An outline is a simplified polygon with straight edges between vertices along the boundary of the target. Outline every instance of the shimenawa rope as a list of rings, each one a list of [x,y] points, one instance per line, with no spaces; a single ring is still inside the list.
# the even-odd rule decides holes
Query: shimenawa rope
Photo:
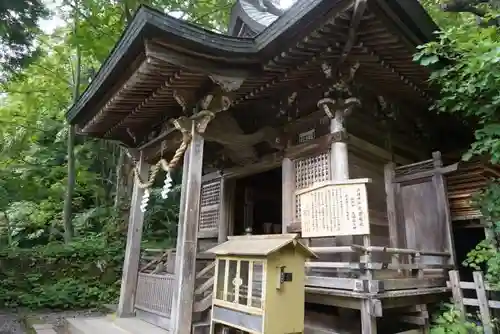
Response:
[[[182,133],[183,137],[181,144],[180,144],[170,162],[162,158],[154,165],[152,166],[147,183],[141,180],[139,171],[137,165],[133,168],[135,180],[139,187],[143,189],[151,188],[153,185],[157,175],[161,168],[168,173],[176,167],[190,144],[192,138],[190,133],[190,129],[183,128],[179,122],[182,118],[169,121],[174,125],[174,127]],[[189,120],[194,121],[205,119],[209,122],[215,117],[214,113],[208,110],[203,110],[198,113],[190,117]]]

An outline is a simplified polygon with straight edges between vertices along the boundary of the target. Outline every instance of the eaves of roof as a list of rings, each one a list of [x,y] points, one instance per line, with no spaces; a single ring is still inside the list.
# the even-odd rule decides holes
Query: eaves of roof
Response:
[[[77,122],[83,110],[92,100],[96,101],[103,97],[120,76],[125,68],[144,51],[144,42],[149,39],[160,38],[179,48],[207,59],[222,59],[226,62],[244,67],[253,64],[261,63],[265,59],[270,59],[282,52],[282,45],[305,30],[309,31],[321,24],[319,18],[331,11],[352,4],[352,0],[300,0],[277,20],[254,38],[241,38],[215,33],[181,20],[171,17],[149,7],[142,6],[138,11],[94,79],[74,105],[67,111],[67,118],[70,123]],[[415,45],[421,44],[432,38],[432,31],[438,29],[417,0],[367,0],[378,3],[382,9],[392,11],[393,20],[396,28]]]

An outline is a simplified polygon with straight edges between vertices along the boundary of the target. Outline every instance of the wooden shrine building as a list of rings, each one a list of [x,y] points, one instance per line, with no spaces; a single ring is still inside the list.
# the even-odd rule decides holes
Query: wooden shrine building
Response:
[[[428,70],[411,61],[416,46],[427,42],[437,28],[417,0],[298,0],[287,11],[269,0],[238,0],[232,10],[228,34],[214,33],[146,7],[141,7],[93,81],[68,113],[68,119],[82,135],[121,142],[136,163],[136,180],[133,192],[118,317],[136,316],[174,333],[204,332],[209,321],[214,275],[214,260],[204,252],[233,235],[299,233],[320,259],[306,264],[306,328],[312,333],[321,326],[333,334],[345,317],[356,317],[358,327],[345,329],[353,333],[392,333],[413,329],[422,333],[428,326],[427,304],[438,301],[448,292],[445,282],[446,270],[455,266],[449,211],[443,176],[457,166],[443,166],[439,152],[454,149],[461,128],[453,119],[426,111],[435,93],[427,87]],[[310,187],[322,182],[351,183],[352,179],[367,179],[368,220],[362,234],[308,234],[302,231],[307,222],[301,220],[301,195]],[[150,188],[160,171],[178,167],[183,169],[177,248],[159,257],[165,266],[143,265],[140,261],[141,232]],[[384,319],[393,314],[401,321],[394,329],[386,329]],[[397,323],[392,315],[389,326]],[[168,195],[168,176],[164,193]]]

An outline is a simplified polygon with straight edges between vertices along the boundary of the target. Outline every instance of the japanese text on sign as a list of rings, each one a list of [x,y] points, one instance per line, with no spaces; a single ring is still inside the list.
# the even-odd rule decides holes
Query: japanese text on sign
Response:
[[[370,233],[366,185],[367,179],[361,179],[359,180],[349,180],[344,183],[332,182],[316,185],[299,193],[301,204],[301,215],[302,237],[319,237],[353,235],[365,235]]]

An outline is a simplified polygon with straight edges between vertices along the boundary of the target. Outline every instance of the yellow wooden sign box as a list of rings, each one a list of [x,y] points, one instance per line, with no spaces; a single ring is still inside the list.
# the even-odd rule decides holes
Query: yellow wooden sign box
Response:
[[[296,234],[284,234],[282,235],[250,235],[229,237],[228,241],[207,251],[216,255],[216,272],[214,288],[211,328],[211,333],[220,332],[216,327],[227,327],[237,329],[249,333],[283,334],[292,333],[303,333],[304,329],[305,275],[304,266],[306,259],[317,256],[298,241]]]

